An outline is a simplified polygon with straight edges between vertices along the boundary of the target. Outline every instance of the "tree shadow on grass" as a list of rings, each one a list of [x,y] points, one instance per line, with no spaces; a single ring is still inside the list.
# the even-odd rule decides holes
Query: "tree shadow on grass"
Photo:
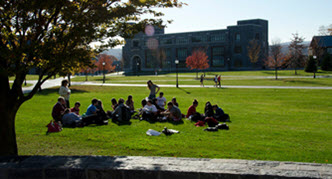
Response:
[[[316,85],[325,86],[326,84],[322,82],[316,81],[311,80],[311,81],[304,80],[288,79],[278,79],[284,82],[285,83],[301,84],[312,85]]]
[[[179,87],[178,89],[181,90],[187,94],[191,94],[192,93],[184,89]]]
[[[55,93],[58,94],[59,90],[58,88],[53,88],[49,89],[43,89],[37,93],[35,94],[42,95],[47,95]],[[89,91],[84,90],[72,89],[71,92],[72,93],[85,93]]]

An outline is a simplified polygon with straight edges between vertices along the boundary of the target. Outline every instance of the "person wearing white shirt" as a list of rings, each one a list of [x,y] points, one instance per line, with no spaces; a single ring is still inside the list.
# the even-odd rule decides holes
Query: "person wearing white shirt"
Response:
[[[61,86],[59,90],[59,92],[60,96],[64,97],[66,102],[66,107],[69,108],[70,108],[69,100],[71,92],[71,91],[68,87],[68,82],[67,80],[63,80],[61,84]]]
[[[164,106],[165,106],[167,101],[165,97],[164,98],[164,93],[162,92],[160,92],[158,97],[156,98],[157,100],[157,104],[160,108],[165,109]]]

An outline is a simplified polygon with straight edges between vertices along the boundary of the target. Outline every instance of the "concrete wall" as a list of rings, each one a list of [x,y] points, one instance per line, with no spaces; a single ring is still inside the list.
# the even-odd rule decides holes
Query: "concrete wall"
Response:
[[[332,178],[332,164],[300,163],[285,162],[269,161],[258,161],[225,159],[213,159],[181,158],[159,157],[147,157],[119,156],[115,157],[99,156],[19,156],[17,157],[0,157],[0,179],[53,179],[68,178],[91,179],[99,178],[146,179],[152,178],[163,179],[201,179],[224,178],[235,178],[239,179],[248,178]]]

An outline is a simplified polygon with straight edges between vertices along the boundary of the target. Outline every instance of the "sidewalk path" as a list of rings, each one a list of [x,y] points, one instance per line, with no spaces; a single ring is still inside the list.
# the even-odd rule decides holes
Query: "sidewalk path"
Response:
[[[312,90],[317,89],[332,90],[332,87],[320,87],[300,86],[248,86],[240,85],[242,86],[234,85],[222,85],[221,88],[237,88],[258,89],[314,89]],[[71,82],[71,85],[82,85],[103,86],[120,86],[127,87],[146,87],[146,84],[133,84],[109,83],[105,83],[87,82],[83,81],[85,82]],[[42,85],[42,89],[46,89],[58,86],[60,86],[61,82],[61,81],[66,78],[59,78],[55,79],[52,79],[48,80]],[[28,87],[23,87],[23,93],[29,93],[33,89],[35,82],[36,84],[37,80],[28,80],[27,83],[32,84],[34,85]],[[203,88],[199,85],[181,85],[180,83],[179,87],[182,88]],[[175,89],[176,85],[163,85],[161,84],[157,86],[164,87],[171,87]],[[212,85],[205,85],[204,88],[216,88]]]
[[[240,88],[259,89],[321,89],[332,90],[332,87],[319,87],[299,86],[245,86],[227,85],[223,85],[220,87],[225,88]],[[135,87],[146,87],[146,84],[125,84],[111,83],[107,83],[101,84],[103,83],[87,82],[72,82],[72,85],[84,85],[103,86],[116,86]],[[203,88],[199,85],[179,85],[180,88]],[[163,85],[161,84],[157,86],[164,87],[176,87],[176,85]],[[205,85],[204,88],[216,88],[212,85]]]

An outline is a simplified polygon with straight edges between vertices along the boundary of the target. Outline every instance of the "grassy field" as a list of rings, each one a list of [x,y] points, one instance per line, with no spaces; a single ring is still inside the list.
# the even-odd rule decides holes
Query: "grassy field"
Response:
[[[39,76],[40,75],[35,75],[29,74],[26,76],[26,80],[38,80]],[[11,81],[15,79],[15,76],[13,76],[8,79],[11,80]],[[56,78],[59,78],[61,76],[57,75],[56,74]],[[51,79],[53,79],[52,77]]]
[[[199,102],[198,111],[203,113],[203,107],[206,101],[211,101],[212,104],[218,104],[231,116],[230,131],[207,132],[203,131],[204,127],[195,127],[193,122],[185,120],[183,124],[163,123],[149,123],[145,121],[132,120],[131,125],[119,125],[112,123],[106,126],[92,126],[72,129],[66,128],[60,133],[45,134],[47,129],[45,125],[51,120],[51,109],[56,102],[58,89],[44,90],[29,101],[23,104],[17,115],[16,124],[17,140],[20,155],[103,155],[112,156],[116,155],[151,156],[222,158],[269,160],[327,163],[332,163],[332,99],[331,90],[243,89],[188,88],[161,88],[167,99],[177,97],[181,111],[185,113],[195,97]],[[71,105],[76,101],[82,102],[81,113],[84,112],[94,97],[103,100],[105,109],[110,111],[110,101],[112,97],[119,98],[132,94],[136,108],[140,107],[140,100],[148,95],[148,90],[144,87],[127,88],[123,87],[72,86]],[[157,137],[146,136],[145,132],[149,129],[162,130],[165,126],[169,128],[179,130],[180,134],[169,136],[162,135]]]
[[[261,86],[314,86],[312,87],[319,86],[332,86],[332,78],[315,78],[317,79],[309,78],[291,78],[281,79],[275,80],[274,78],[270,78],[255,76],[237,76],[239,77],[231,76],[222,76],[222,85],[238,85]],[[142,84],[146,84],[147,80],[151,80],[157,84],[176,84],[176,77],[171,74],[170,75],[150,76],[108,76],[104,79],[106,83]],[[179,77],[179,85],[200,85],[199,79],[195,79],[195,75],[190,76],[190,75],[181,74]],[[101,83],[103,80],[103,76],[89,76],[87,81],[93,81]],[[213,76],[209,76],[208,75],[204,81],[204,85],[214,85]],[[73,77],[72,81],[84,81],[86,80],[85,76],[78,76],[74,78]]]
[[[213,76],[217,74],[219,75],[220,74],[223,76],[275,76],[275,71],[273,70],[261,70],[259,71],[230,71],[212,72],[207,72],[204,74]],[[295,75],[295,70],[278,70],[278,76],[313,76],[313,73],[308,73],[303,70],[297,70],[297,75]],[[328,71],[318,70],[319,71],[315,74],[324,76],[328,75],[332,75],[332,71]],[[186,73],[184,74],[191,75],[195,75],[196,77],[196,73],[194,72],[190,73]],[[199,74],[199,75],[203,73],[201,72],[197,73]]]

